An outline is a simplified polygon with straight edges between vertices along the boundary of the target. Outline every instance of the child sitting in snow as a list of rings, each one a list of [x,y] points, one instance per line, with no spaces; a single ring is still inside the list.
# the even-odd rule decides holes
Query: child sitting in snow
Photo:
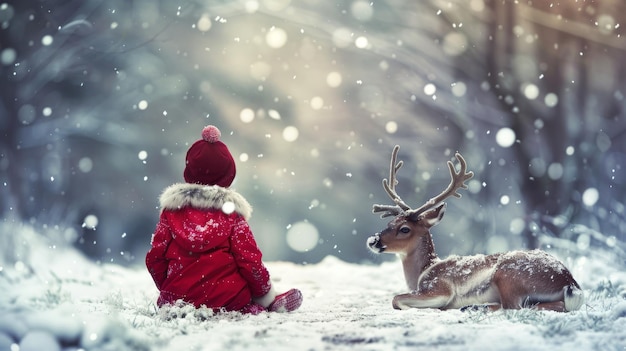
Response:
[[[184,174],[185,183],[174,184],[165,189],[160,197],[161,213],[146,259],[146,265],[160,293],[157,303],[160,307],[181,300],[199,307],[204,305],[215,310],[238,311],[255,314],[264,311],[286,312],[296,310],[302,304],[302,293],[294,288],[278,296],[272,285],[268,271],[262,261],[262,256],[247,222],[252,212],[251,206],[242,195],[229,188],[236,174],[235,162],[226,145],[219,140],[221,135],[219,129],[214,126],[206,126],[202,132],[202,139],[195,142],[187,152]]]

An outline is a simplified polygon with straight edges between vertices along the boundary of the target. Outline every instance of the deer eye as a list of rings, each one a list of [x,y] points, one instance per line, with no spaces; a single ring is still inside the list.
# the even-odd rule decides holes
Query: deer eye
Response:
[[[399,230],[400,233],[406,234],[410,232],[410,228],[407,226],[402,226]]]

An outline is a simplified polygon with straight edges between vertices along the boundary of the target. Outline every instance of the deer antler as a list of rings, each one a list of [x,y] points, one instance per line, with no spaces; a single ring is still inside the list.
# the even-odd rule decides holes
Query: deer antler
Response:
[[[402,160],[396,163],[398,152],[400,147],[397,145],[393,148],[390,165],[390,172],[389,179],[383,179],[382,184],[384,189],[389,196],[394,201],[395,205],[373,205],[373,213],[384,212],[381,216],[381,218],[391,216],[395,216],[408,210],[410,210],[410,208],[400,197],[394,189],[398,182],[396,175],[397,171],[402,167],[403,163]]]
[[[428,201],[417,209],[411,209],[400,197],[395,190],[395,187],[398,182],[396,175],[397,171],[402,167],[403,161],[397,161],[397,155],[400,147],[397,144],[392,151],[389,180],[385,179],[382,180],[383,187],[395,204],[396,205],[373,205],[373,213],[383,212],[382,218],[389,216],[396,216],[402,214],[408,217],[416,217],[428,210],[434,207],[450,196],[461,197],[457,190],[462,188],[467,189],[465,181],[473,177],[474,173],[470,171],[466,172],[467,166],[465,159],[457,152],[455,155],[460,164],[460,171],[456,172],[454,164],[450,161],[447,162],[451,177],[451,181],[447,188],[441,193]]]
[[[451,179],[450,183],[443,192],[427,201],[425,204],[416,209],[412,209],[406,212],[406,216],[415,217],[434,207],[450,196],[461,198],[461,194],[456,191],[461,188],[466,189],[469,187],[464,182],[474,176],[473,171],[466,172],[467,166],[466,161],[458,151],[455,156],[459,162],[460,168],[459,172],[456,172],[454,164],[450,161],[447,162],[450,173]]]

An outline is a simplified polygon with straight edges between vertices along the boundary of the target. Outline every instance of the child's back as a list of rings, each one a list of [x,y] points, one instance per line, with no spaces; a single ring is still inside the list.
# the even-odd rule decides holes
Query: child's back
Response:
[[[152,239],[152,246],[146,257],[146,264],[160,293],[157,305],[173,304],[179,300],[199,306],[204,306],[216,309],[235,310],[247,312],[258,312],[267,309],[271,311],[293,311],[301,305],[302,297],[300,291],[293,289],[276,296],[267,270],[262,261],[262,255],[247,222],[253,212],[251,206],[239,193],[227,188],[232,183],[235,173],[234,161],[227,148],[219,139],[219,129],[210,126],[203,129],[203,139],[193,144],[187,154],[187,163],[184,175],[187,183],[174,184],[166,189],[160,197],[161,215]]]

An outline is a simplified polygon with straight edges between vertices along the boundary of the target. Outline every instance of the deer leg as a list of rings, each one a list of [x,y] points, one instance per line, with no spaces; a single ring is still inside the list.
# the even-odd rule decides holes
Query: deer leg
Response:
[[[499,303],[493,303],[489,304],[477,304],[465,306],[460,309],[461,312],[469,312],[467,311],[476,312],[484,312],[482,311],[488,312],[488,311],[492,312],[501,309],[501,304]]]
[[[499,293],[499,298],[501,305],[502,309],[519,309],[523,307],[525,298],[520,297],[518,292],[517,292],[515,287],[509,284],[500,284],[496,283],[497,288]]]
[[[563,301],[555,301],[553,302],[547,302],[539,303],[534,306],[534,308],[541,310],[550,310],[558,312],[566,312],[565,305]]]
[[[422,308],[445,308],[449,303],[452,297],[448,294],[444,295],[432,295],[413,293],[409,293],[407,294],[401,294],[394,297],[392,304],[395,309]]]
[[[503,309],[520,309],[526,307],[533,307],[529,303],[531,300],[526,287],[517,283],[515,276],[516,272],[502,269],[495,272],[493,280],[498,292],[501,305]]]
[[[550,310],[560,312],[565,312],[566,310],[564,302],[555,298],[551,302],[550,299],[539,299],[535,296],[529,295],[525,297],[511,291],[504,290],[506,291],[500,291],[500,297],[503,309],[515,309],[528,308],[540,310]]]

